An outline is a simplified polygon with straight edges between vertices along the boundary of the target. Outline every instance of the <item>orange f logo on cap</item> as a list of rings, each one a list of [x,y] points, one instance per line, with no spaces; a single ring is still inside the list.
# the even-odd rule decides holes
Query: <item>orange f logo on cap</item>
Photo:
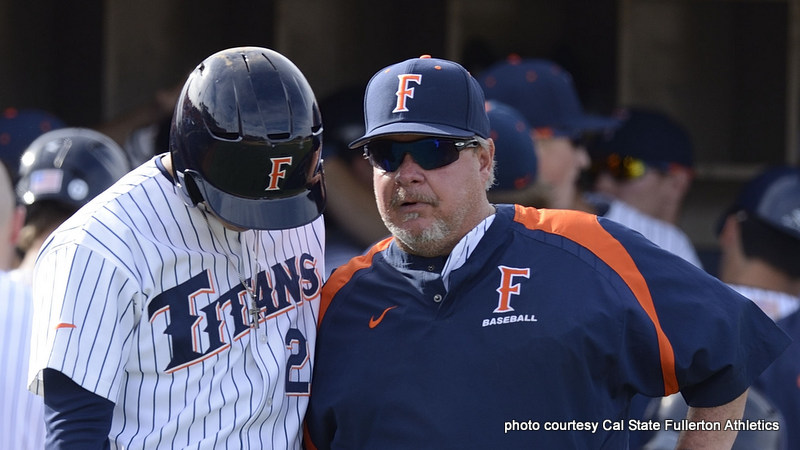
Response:
[[[397,76],[399,80],[398,85],[398,89],[396,93],[397,99],[396,107],[394,108],[393,113],[409,111],[406,105],[406,98],[414,98],[414,87],[409,87],[409,83],[414,82],[419,85],[421,85],[422,74],[402,74]]]

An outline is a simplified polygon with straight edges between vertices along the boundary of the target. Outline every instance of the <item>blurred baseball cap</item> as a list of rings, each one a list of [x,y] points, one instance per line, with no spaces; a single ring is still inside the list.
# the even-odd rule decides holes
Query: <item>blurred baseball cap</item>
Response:
[[[324,122],[323,157],[330,157],[334,156],[349,159],[362,156],[348,149],[349,143],[365,134],[363,106],[363,86],[355,85],[340,89],[320,100],[319,106]]]
[[[621,122],[619,127],[602,134],[592,141],[588,150],[593,159],[601,158],[611,155],[636,158],[650,164],[665,167],[671,164],[678,164],[687,168],[693,167],[693,161],[694,150],[692,140],[688,132],[675,120],[663,112],[654,109],[639,107],[629,107],[620,109],[615,112],[615,117],[619,118]]]
[[[767,169],[759,175],[744,185],[734,203],[723,214],[718,224],[718,231],[722,228],[725,218],[729,215],[741,211],[775,229],[796,239],[800,239],[800,168],[789,166],[776,166]]]
[[[368,83],[364,99],[365,134],[349,144],[349,148],[358,148],[373,139],[392,134],[417,134],[438,137],[469,138],[475,135],[488,139],[490,126],[484,107],[484,94],[477,82],[464,67],[455,62],[423,55],[387,67],[377,72]]]
[[[519,110],[527,120],[536,133],[561,137],[575,138],[586,132],[600,131],[618,126],[618,120],[614,118],[584,113],[571,74],[554,62],[543,59],[523,59],[513,55],[505,60],[494,64],[485,70],[478,79],[487,99],[503,102]]]
[[[0,115],[0,159],[7,167],[15,185],[18,179],[20,159],[26,148],[37,138],[46,132],[67,126],[62,120],[45,111],[37,109],[19,109],[12,107],[6,107]]]
[[[490,124],[490,136],[493,140],[495,145],[495,183],[491,190],[499,190],[503,191],[524,189],[536,181],[538,165],[534,142],[530,134],[530,126],[520,112],[508,105],[495,101],[486,101],[486,109]]]

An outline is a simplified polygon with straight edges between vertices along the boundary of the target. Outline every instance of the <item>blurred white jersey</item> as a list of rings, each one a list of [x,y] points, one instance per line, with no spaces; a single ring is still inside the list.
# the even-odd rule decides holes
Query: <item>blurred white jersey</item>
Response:
[[[0,272],[0,337],[2,344],[0,348],[0,365],[2,372],[0,394],[0,449],[40,449],[44,447],[45,429],[43,415],[44,407],[42,399],[28,391],[26,381],[27,377],[33,307],[29,285],[25,283],[21,272]]]

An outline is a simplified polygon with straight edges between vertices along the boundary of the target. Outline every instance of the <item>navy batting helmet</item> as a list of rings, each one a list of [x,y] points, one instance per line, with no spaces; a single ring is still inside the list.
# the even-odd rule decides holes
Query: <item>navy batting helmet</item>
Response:
[[[289,59],[272,50],[256,47],[241,47],[221,51],[208,57],[189,75],[176,106],[170,136],[170,150],[178,186],[187,205],[194,206],[202,202],[221,219],[234,226],[250,229],[279,229],[295,227],[311,222],[322,214],[325,203],[325,188],[322,170],[322,122],[315,95],[302,73]]]
[[[19,172],[19,180],[16,186],[17,195],[22,204],[30,207],[44,201],[54,201],[78,209],[110,186],[130,170],[129,162],[123,149],[111,138],[97,131],[91,129],[68,127],[47,132],[35,139],[26,149],[21,158]]]

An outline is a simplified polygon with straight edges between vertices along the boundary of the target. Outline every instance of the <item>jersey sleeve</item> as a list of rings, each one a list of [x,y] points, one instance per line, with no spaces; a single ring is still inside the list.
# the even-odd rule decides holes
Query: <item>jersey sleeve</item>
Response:
[[[108,437],[113,415],[114,403],[102,397],[87,391],[59,372],[49,369],[44,369],[43,374],[45,394],[45,412],[44,419],[47,425],[48,433],[45,447],[50,450],[62,450],[80,448],[91,448],[106,449],[110,448]]]
[[[81,245],[72,243],[45,250],[40,254],[34,270],[33,283],[34,318],[29,377],[29,389],[42,396],[42,369],[49,368],[61,372],[83,388],[114,402],[120,387],[121,373],[131,345],[130,341],[134,325],[139,320],[140,312],[135,302],[136,290],[128,272],[112,259]]]
[[[635,295],[643,309],[652,308],[648,313],[651,329],[656,330],[656,337],[649,337],[651,351],[660,352],[662,364],[672,365],[672,369],[663,371],[665,378],[674,374],[674,386],[665,379],[664,392],[657,392],[637,376],[647,371],[637,368],[634,352],[624,352],[623,365],[631,368],[631,381],[640,388],[641,393],[651,396],[668,395],[679,389],[689,405],[697,407],[710,407],[725,404],[743,393],[764,369],[785,350],[790,341],[787,335],[751,301],[737,293],[719,280],[680,258],[659,248],[637,234],[629,232],[618,224],[600,219],[601,225],[620,242],[630,256],[644,283],[642,290]],[[624,342],[632,346],[640,346],[643,328],[632,327],[625,328]],[[645,295],[649,297],[650,306],[641,299]]]

